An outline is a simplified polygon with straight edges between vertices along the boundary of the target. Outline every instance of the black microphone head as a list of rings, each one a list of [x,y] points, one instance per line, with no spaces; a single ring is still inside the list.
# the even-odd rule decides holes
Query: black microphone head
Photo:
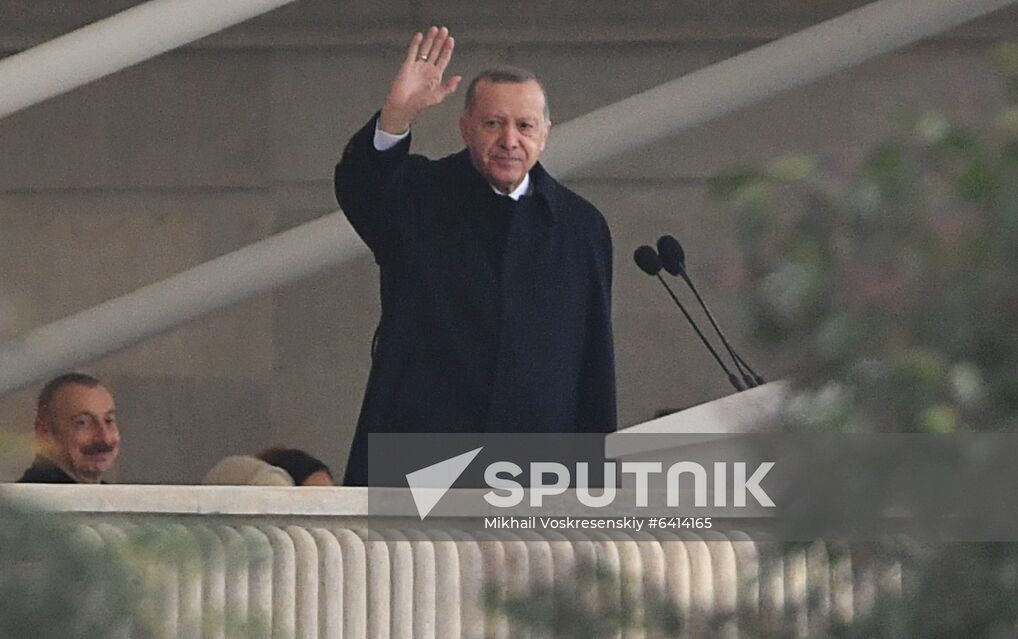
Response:
[[[673,276],[677,276],[685,272],[685,257],[683,248],[677,239],[670,235],[662,235],[657,242],[657,249],[660,255],[660,260],[664,269]]]
[[[654,248],[647,245],[643,245],[636,249],[634,253],[634,259],[639,268],[647,274],[653,276],[657,275],[660,271],[662,267],[661,260]]]

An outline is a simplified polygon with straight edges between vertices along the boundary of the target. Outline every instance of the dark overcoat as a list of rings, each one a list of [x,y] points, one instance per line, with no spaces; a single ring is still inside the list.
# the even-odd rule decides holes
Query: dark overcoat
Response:
[[[616,399],[611,318],[612,251],[610,233],[603,217],[593,205],[555,181],[538,163],[531,171],[532,193],[508,219],[498,265],[485,247],[486,220],[501,203],[483,177],[472,165],[468,150],[434,161],[409,153],[409,137],[392,149],[380,153],[373,146],[375,119],[352,137],[334,174],[337,198],[348,219],[372,251],[380,270],[381,316],[372,351],[373,361],[344,484],[367,485],[367,437],[368,433],[495,432],[610,432],[616,426]]]
[[[28,468],[18,480],[18,483],[45,483],[68,484],[79,483],[54,463],[41,455],[37,455],[34,460],[32,465]]]

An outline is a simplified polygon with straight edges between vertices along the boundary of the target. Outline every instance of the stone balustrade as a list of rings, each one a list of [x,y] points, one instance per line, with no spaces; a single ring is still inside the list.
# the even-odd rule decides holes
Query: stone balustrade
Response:
[[[852,551],[816,543],[793,550],[752,540],[743,534],[700,531],[677,534],[628,533],[450,532],[372,518],[369,531],[366,488],[292,488],[119,485],[99,486],[3,485],[0,497],[38,507],[70,522],[77,535],[97,547],[116,547],[155,535],[171,539],[142,571],[153,590],[148,617],[157,637],[230,637],[230,627],[245,626],[248,637],[299,638],[445,639],[454,637],[503,638],[522,636],[509,620],[485,608],[485,592],[512,598],[549,592],[597,611],[613,605],[629,606],[637,616],[659,614],[661,604],[683,617],[685,636],[699,636],[720,619],[721,634],[733,637],[747,618],[790,623],[805,637],[833,620],[850,621],[871,606],[880,590],[900,588],[900,573],[893,565],[877,571],[854,566]],[[619,579],[584,582],[584,567]],[[623,636],[644,636],[636,630]]]

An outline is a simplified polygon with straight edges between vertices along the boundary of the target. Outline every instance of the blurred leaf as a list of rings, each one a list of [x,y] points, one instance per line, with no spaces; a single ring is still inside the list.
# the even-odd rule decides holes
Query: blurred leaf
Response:
[[[1018,44],[1012,43],[1005,43],[995,46],[991,51],[991,60],[1000,72],[1008,76],[1018,76]]]
[[[1018,107],[1009,107],[998,114],[996,124],[999,129],[1007,135],[1014,137],[1018,136]]]
[[[878,146],[868,155],[862,168],[864,175],[871,179],[877,188],[883,193],[896,193],[902,190],[906,182],[904,150],[895,143],[889,142]]]
[[[818,347],[825,356],[833,360],[838,360],[850,357],[859,351],[859,347],[864,336],[857,318],[845,313],[835,315],[822,325],[819,330],[817,339]]]
[[[714,197],[725,200],[729,199],[733,196],[749,182],[760,179],[764,177],[763,173],[752,167],[742,167],[732,169],[723,174],[709,178],[707,185],[709,194]]]
[[[928,112],[919,117],[914,127],[914,134],[917,140],[926,145],[931,146],[943,143],[947,140],[951,130],[951,124],[948,118],[944,114],[937,112]]]
[[[816,163],[812,157],[805,154],[797,153],[783,156],[772,163],[768,172],[770,176],[776,179],[789,182],[799,181],[807,178],[813,175],[817,169]]]
[[[1001,185],[997,168],[987,159],[980,157],[970,157],[965,162],[956,183],[957,192],[961,199],[972,202],[989,201],[996,197]]]
[[[922,430],[929,432],[942,433],[952,432],[958,429],[960,424],[959,414],[952,406],[944,404],[937,404],[926,409],[922,414],[920,421]]]

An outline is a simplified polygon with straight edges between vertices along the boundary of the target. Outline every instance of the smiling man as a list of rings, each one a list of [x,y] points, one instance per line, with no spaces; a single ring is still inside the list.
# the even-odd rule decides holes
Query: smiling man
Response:
[[[459,121],[461,134],[469,152],[473,166],[498,192],[511,196],[518,190],[517,198],[525,193],[525,189],[521,189],[546,145],[551,125],[543,88],[534,75],[521,69],[500,68],[484,72],[473,81],[468,89],[465,110]]]
[[[432,28],[425,34],[416,34],[380,112],[349,141],[335,174],[336,197],[354,228],[370,248],[380,269],[382,316],[374,338],[373,363],[344,483],[366,486],[368,433],[522,432],[559,433],[612,431],[616,420],[614,366],[611,321],[612,242],[604,218],[594,206],[553,179],[538,162],[552,129],[544,86],[532,72],[509,66],[484,71],[469,85],[459,127],[466,149],[437,161],[409,153],[411,126],[423,111],[441,102],[458,88],[460,76],[443,79],[455,45],[446,28]]]
[[[119,452],[120,437],[113,398],[109,391],[95,378],[81,373],[68,373],[53,379],[44,386],[38,398],[35,425],[35,435],[38,453],[32,466],[27,469],[19,481],[25,483],[98,483],[115,461]]]

